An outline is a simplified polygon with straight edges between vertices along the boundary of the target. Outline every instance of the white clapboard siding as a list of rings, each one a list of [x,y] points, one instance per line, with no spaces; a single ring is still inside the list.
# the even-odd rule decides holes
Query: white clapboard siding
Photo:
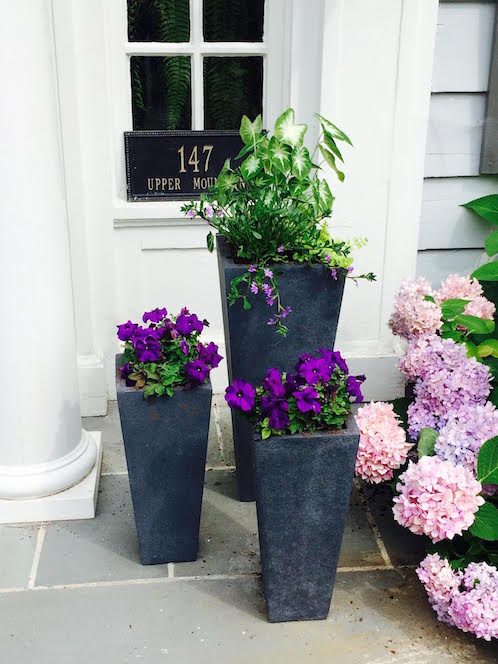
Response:
[[[486,93],[444,93],[431,95],[429,124],[426,149],[425,172],[425,177],[473,176],[479,174],[479,163],[485,111]]]
[[[450,274],[469,275],[481,264],[487,260],[486,254],[480,249],[460,249],[456,250],[433,250],[419,251],[417,258],[417,276],[424,276],[431,284],[433,288],[439,288],[443,280]]]
[[[483,247],[485,239],[490,231],[491,225],[480,218],[474,213],[461,205],[482,196],[498,192],[498,176],[484,176],[480,177],[434,178],[425,179],[424,184],[419,237],[419,249],[439,249],[478,248]]]
[[[440,2],[439,9],[434,61],[432,89],[435,92],[485,92],[488,88],[488,82],[492,44],[495,8],[495,2]]]

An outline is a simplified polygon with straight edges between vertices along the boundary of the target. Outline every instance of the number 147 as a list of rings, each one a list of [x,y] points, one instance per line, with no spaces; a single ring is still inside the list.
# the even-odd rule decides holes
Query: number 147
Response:
[[[199,164],[200,160],[198,154],[198,147],[196,144],[192,149],[187,164],[193,166],[193,172],[198,173],[199,171]],[[205,155],[204,164],[204,172],[207,172],[209,167],[209,162],[214,145],[204,145],[202,149],[202,155]],[[185,147],[183,144],[178,151],[180,158],[180,173],[186,173],[185,162]]]

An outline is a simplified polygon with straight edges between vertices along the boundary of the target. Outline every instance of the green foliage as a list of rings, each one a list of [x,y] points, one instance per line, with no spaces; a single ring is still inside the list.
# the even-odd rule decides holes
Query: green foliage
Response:
[[[480,506],[475,516],[475,520],[469,529],[470,533],[483,540],[490,541],[494,541],[498,540],[498,509],[494,504],[487,500]]]
[[[472,273],[471,277],[476,278],[481,281],[498,281],[498,261],[494,261],[483,265],[478,268]]]
[[[262,290],[264,269],[269,265],[283,262],[320,263],[330,270],[332,279],[340,272],[346,273],[352,262],[351,242],[333,241],[324,222],[331,215],[333,199],[328,183],[322,176],[322,166],[330,165],[341,181],[344,175],[335,168],[335,160],[343,160],[337,145],[338,140],[352,144],[344,132],[319,115],[322,132],[312,156],[303,144],[307,128],[306,124],[296,124],[293,108],[289,108],[277,118],[273,134],[263,131],[261,116],[252,121],[244,115],[241,122],[240,131],[244,146],[238,157],[243,160],[237,167],[226,161],[210,194],[201,196],[200,202],[191,202],[183,207],[184,212],[191,211],[208,222],[225,237],[232,249],[234,258],[252,263],[256,270],[247,272],[237,281],[233,280],[229,298],[232,303],[241,298],[245,304],[249,293],[255,286]],[[280,302],[276,272],[270,284],[274,295],[269,299],[277,306],[271,318],[278,334],[286,335],[286,328],[282,320],[287,315],[285,305]],[[375,276],[369,273],[352,278],[374,280]],[[316,152],[325,158],[318,165],[313,162]],[[245,290],[238,290],[241,284]]]
[[[426,456],[434,456],[435,452],[435,444],[437,440],[438,436],[438,431],[432,428],[427,427],[421,430],[419,436],[417,450],[419,458]]]
[[[484,443],[479,451],[477,463],[477,479],[483,484],[498,484],[498,436],[490,439]]]
[[[498,231],[494,231],[494,232],[490,234],[487,238],[485,242],[485,248],[488,256],[492,257],[498,253]]]
[[[494,224],[498,225],[498,194],[492,194],[474,200],[462,205],[470,209],[471,209],[484,219]]]

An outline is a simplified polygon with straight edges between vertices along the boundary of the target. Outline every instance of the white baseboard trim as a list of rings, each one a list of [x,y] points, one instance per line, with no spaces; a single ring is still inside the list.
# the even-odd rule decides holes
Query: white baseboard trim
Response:
[[[107,412],[107,393],[105,377],[104,362],[102,357],[95,355],[78,355],[78,379],[79,383],[81,415],[84,417],[91,416],[104,416]]]

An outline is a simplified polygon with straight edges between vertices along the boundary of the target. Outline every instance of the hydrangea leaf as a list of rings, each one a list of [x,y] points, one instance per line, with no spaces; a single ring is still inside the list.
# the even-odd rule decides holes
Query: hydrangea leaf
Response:
[[[481,266],[474,271],[470,276],[477,279],[481,281],[498,281],[498,261],[493,261]]]
[[[293,147],[302,145],[305,134],[307,130],[307,125],[303,124],[295,124],[295,117],[293,108],[289,108],[280,115],[275,124],[275,129],[274,133],[276,138],[282,142]]]
[[[447,320],[451,320],[456,316],[463,313],[465,309],[466,304],[468,304],[471,300],[459,299],[449,299],[441,303],[441,310],[443,319]]]
[[[473,210],[481,217],[494,224],[498,225],[498,194],[492,194],[474,200],[464,204],[463,206]]]
[[[498,435],[486,441],[482,446],[479,452],[477,462],[477,479],[483,484],[498,484]]]
[[[249,180],[255,176],[259,172],[261,165],[261,160],[252,153],[241,165],[240,169],[243,176],[245,180]]]
[[[470,334],[488,334],[494,331],[495,325],[493,319],[483,319],[473,316],[464,314],[460,314],[454,318],[456,323],[465,327]]]
[[[419,458],[426,456],[434,456],[435,452],[434,450],[436,441],[438,437],[438,433],[435,429],[427,427],[428,428],[423,428],[420,432],[417,449]]]
[[[486,238],[485,243],[485,249],[488,256],[492,257],[498,253],[498,231],[495,231]]]
[[[311,169],[312,165],[308,149],[303,146],[298,146],[292,152],[292,172],[298,180],[302,180],[307,177]]]
[[[272,166],[276,167],[278,171],[285,172],[291,168],[291,152],[290,147],[280,142],[276,137],[272,137],[269,143],[268,150],[268,154]]]
[[[258,115],[254,121],[255,122],[251,122],[249,118],[245,115],[242,118],[240,129],[240,135],[243,141],[246,146],[254,145],[261,133],[262,127],[262,120],[261,115]]]
[[[498,340],[491,338],[483,342],[477,346],[476,353],[479,358],[487,357],[491,356],[497,358],[498,358]]]
[[[475,519],[469,530],[473,535],[481,539],[489,541],[498,540],[498,509],[491,502],[486,501],[475,514]]]

